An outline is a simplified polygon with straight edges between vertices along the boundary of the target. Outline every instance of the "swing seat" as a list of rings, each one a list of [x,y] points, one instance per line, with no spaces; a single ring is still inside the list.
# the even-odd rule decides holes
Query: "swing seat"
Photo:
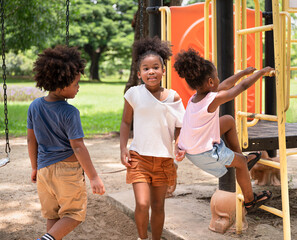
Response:
[[[0,167],[2,167],[6,165],[6,164],[10,162],[10,161],[9,157],[4,158],[0,159]]]

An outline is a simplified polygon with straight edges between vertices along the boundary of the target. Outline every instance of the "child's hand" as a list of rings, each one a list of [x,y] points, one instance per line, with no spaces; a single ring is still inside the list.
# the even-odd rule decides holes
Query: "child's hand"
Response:
[[[93,194],[98,194],[103,195],[105,192],[105,188],[103,183],[100,177],[97,175],[94,179],[90,179],[90,183],[92,190]]]
[[[127,148],[123,149],[125,150],[121,150],[121,162],[124,166],[129,167],[131,167],[130,163],[128,162],[132,160],[131,159],[129,152]]]
[[[243,70],[246,76],[247,75],[251,74],[257,69],[253,67],[249,67],[247,68],[244,70]]]
[[[184,159],[186,151],[184,150],[182,150],[178,148],[176,148],[175,151],[175,156],[177,161],[182,161]]]
[[[275,70],[273,69],[275,68],[271,68],[272,67],[268,66],[260,70],[264,72],[264,76],[265,75],[267,75],[265,73],[270,73]],[[273,73],[270,75],[274,75],[274,71]]]
[[[32,183],[36,183],[37,177],[37,169],[32,169],[31,176],[31,181]]]

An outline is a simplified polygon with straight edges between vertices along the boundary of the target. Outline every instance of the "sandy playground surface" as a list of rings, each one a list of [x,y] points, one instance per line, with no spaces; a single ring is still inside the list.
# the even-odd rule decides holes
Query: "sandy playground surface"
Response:
[[[10,140],[11,150],[11,162],[0,170],[0,240],[30,240],[35,239],[45,233],[45,220],[41,217],[40,210],[40,206],[35,184],[30,182],[31,167],[27,151],[26,139],[23,137],[19,138],[14,138]],[[87,179],[88,195],[88,208],[86,221],[79,226],[64,239],[66,240],[83,239],[104,239],[111,240],[115,239],[136,240],[137,236],[136,228],[133,220],[110,204],[106,196],[93,195],[90,190],[89,182]],[[119,139],[118,135],[107,135],[85,140],[86,146],[88,147],[92,160],[106,187],[106,194],[127,190],[132,186],[125,183],[125,171],[114,173],[107,173],[109,172],[124,169],[120,162]],[[247,218],[249,225],[248,233],[240,237],[241,239],[275,239],[270,231],[266,231],[264,235],[260,235],[256,236],[253,230],[259,223],[265,224],[269,227],[282,229],[282,219],[278,217],[263,211],[258,211]],[[184,160],[179,166],[178,171],[178,184],[183,184],[187,185],[196,184],[205,184],[217,186],[218,182],[217,179],[203,172],[191,164],[188,160]],[[292,239],[297,239],[297,188],[290,190],[290,204]],[[290,182],[295,184],[297,177],[297,161],[292,162],[288,156],[289,166],[289,171],[295,174],[289,176]],[[280,207],[280,187],[269,187],[273,192],[274,198],[270,205]],[[5,157],[4,149],[5,141],[0,138],[0,158]],[[210,201],[209,197],[208,199],[199,199],[202,201]],[[238,238],[240,236],[233,235],[232,238]],[[184,197],[191,197],[190,194]]]

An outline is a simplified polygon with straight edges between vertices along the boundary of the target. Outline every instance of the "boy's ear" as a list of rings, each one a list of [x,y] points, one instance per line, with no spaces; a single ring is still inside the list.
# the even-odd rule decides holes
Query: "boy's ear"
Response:
[[[163,75],[164,77],[166,73],[166,69],[164,68],[163,68]]]

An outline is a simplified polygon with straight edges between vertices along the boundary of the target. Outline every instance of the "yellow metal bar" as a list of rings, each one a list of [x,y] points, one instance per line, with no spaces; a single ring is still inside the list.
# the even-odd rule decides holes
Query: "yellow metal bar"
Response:
[[[280,163],[268,160],[261,159],[256,163],[259,163],[263,165],[269,166],[275,168],[280,169]]]
[[[287,71],[284,71],[285,77],[287,80],[284,79],[284,83],[285,93],[284,97],[286,98],[284,99],[285,105],[285,111],[287,111],[289,107],[290,101],[290,85],[291,73],[290,69],[291,55],[291,17],[289,13],[285,12],[280,12],[283,30],[283,32],[288,34],[283,34],[283,44],[282,42],[283,47],[283,51],[286,56],[283,60],[284,62],[285,70]],[[288,22],[287,25],[287,32],[286,29],[286,17]]]
[[[295,9],[288,9],[287,12],[290,13],[297,13],[297,10]]]
[[[260,33],[258,32],[256,33],[255,34],[255,67],[256,69],[260,69],[260,66],[261,62],[260,57],[263,58],[260,55]],[[260,113],[261,99],[260,100],[261,90],[260,81],[257,81],[255,84],[255,113]],[[260,25],[260,5],[258,0],[254,0],[255,6],[255,27],[259,27]],[[254,119],[250,122],[247,122],[247,127],[250,127],[255,125],[258,123],[258,119]],[[248,146],[248,132],[245,140],[244,138],[244,144]]]
[[[286,154],[287,156],[296,155],[297,153],[297,152],[291,152]]]
[[[282,218],[283,216],[283,212],[275,208],[262,205],[263,206],[258,207],[273,214],[278,216]]]
[[[260,33],[258,32],[256,33],[255,34],[255,67],[256,69],[260,69],[261,63],[262,55],[260,55],[260,42],[261,44]],[[261,103],[261,99],[260,97],[261,93],[260,89],[261,91],[260,81],[257,81],[255,84],[255,113],[260,113],[261,109],[260,110]],[[259,27],[260,25],[260,5],[258,0],[254,0],[255,6],[255,27]],[[248,128],[250,125],[254,126],[258,121],[258,119],[254,119],[254,120],[246,124]],[[260,58],[261,56],[261,60]]]
[[[297,95],[291,95],[290,98],[297,98]]]
[[[165,17],[166,13],[166,12],[165,8],[161,7],[162,8],[159,8],[160,13],[161,11],[161,40],[165,40],[166,42],[166,15]],[[166,75],[162,77],[162,79],[161,86],[165,88],[167,87],[166,84],[167,70],[168,70],[170,69],[166,69]]]
[[[212,61],[217,68],[217,22],[216,5],[216,0],[212,0]]]
[[[238,29],[237,34],[242,35],[244,35],[258,32],[269,31],[273,30],[273,25],[271,24],[272,25],[267,25],[263,26],[250,28],[246,29],[239,30]]]
[[[294,67],[290,67],[291,72],[292,71],[296,71],[297,70],[297,66],[292,66]]]
[[[240,0],[236,0],[235,3],[235,24],[234,22],[235,30],[235,72],[242,69],[241,64],[241,36],[237,33],[240,28],[241,28],[241,18],[240,20],[241,12],[241,5]],[[242,137],[241,130],[242,128],[241,124],[242,118],[238,117],[236,113],[235,116],[236,124],[237,128],[237,132],[240,145],[242,145]],[[241,107],[242,97],[240,93],[235,99],[235,111],[242,111]]]
[[[161,11],[161,39],[167,41],[171,42],[171,12],[169,7],[161,7],[160,6],[159,11]],[[170,89],[171,87],[171,59],[170,57],[167,61],[166,66],[166,76],[165,80],[163,76],[162,82],[162,86],[167,88]],[[165,81],[166,78],[166,82]]]
[[[272,121],[278,121],[278,117],[274,115],[262,114],[253,113],[238,111],[237,114],[238,115],[242,117],[249,118],[253,118],[265,120]]]
[[[293,43],[297,43],[297,39],[292,39],[291,42]]]
[[[211,0],[206,0],[204,6],[204,58],[209,60],[209,4]]]
[[[247,67],[247,35],[242,35],[242,69],[246,69]],[[242,118],[242,146],[245,148],[249,147],[248,146],[248,137],[247,122],[247,118]],[[242,0],[242,4],[241,8],[242,12],[241,11],[242,17],[241,16],[242,21],[242,28],[245,29],[247,28],[247,15],[246,4],[246,0]],[[242,92],[242,110],[243,112],[247,112],[247,90],[246,90]]]
[[[282,34],[280,26],[279,17],[279,0],[273,0],[272,3],[273,14],[274,36],[275,65],[276,78],[277,106],[278,126],[279,146],[280,166],[281,188],[283,220],[283,228],[284,240],[291,240],[290,219],[289,201],[288,186],[287,166],[286,151],[285,123],[284,98],[283,84],[284,78],[283,73],[284,69],[282,65],[282,60],[281,45],[281,36]]]
[[[235,71],[242,69],[241,64],[241,36],[236,33],[240,30],[241,26],[241,4],[240,0],[235,0]],[[243,202],[240,198],[236,198],[236,233],[241,235],[242,231],[242,206]],[[236,126],[240,147],[242,144],[242,128],[241,124],[242,122],[242,118],[236,114],[235,115],[236,122]],[[241,94],[235,98],[235,110],[237,111],[241,111],[241,105],[242,101],[241,98]],[[242,193],[237,181],[236,182],[236,195],[242,194]]]

